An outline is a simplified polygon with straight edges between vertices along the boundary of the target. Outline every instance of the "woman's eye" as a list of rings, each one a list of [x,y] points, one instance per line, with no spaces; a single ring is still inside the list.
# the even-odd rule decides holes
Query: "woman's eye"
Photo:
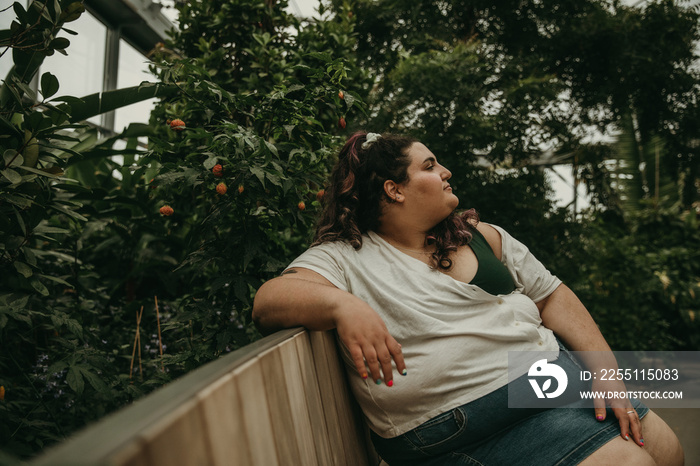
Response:
[[[426,168],[429,170],[430,170],[434,168],[434,165],[431,165]]]

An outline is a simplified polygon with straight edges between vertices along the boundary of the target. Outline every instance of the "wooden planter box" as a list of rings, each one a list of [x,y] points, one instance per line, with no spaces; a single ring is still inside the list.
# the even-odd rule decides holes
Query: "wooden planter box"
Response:
[[[332,333],[291,329],[279,332],[229,354],[198,369],[89,427],[34,460],[31,465],[115,465],[119,466],[286,465],[338,465],[359,466],[380,464],[368,438],[367,430],[345,380],[345,375]]]

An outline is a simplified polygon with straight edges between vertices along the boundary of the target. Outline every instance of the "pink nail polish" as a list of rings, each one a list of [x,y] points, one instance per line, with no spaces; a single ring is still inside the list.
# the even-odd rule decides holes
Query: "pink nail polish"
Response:
[[[597,420],[600,421],[604,420],[604,416],[600,414],[596,416]]]
[[[368,374],[366,373],[362,373],[361,376],[363,379],[367,379],[368,378]]]
[[[393,385],[393,380],[389,380],[391,381],[386,382],[386,384],[388,387],[392,387]]]

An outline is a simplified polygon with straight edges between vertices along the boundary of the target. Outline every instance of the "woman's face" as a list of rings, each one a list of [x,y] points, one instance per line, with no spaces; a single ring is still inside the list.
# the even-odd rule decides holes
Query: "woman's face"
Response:
[[[448,169],[439,164],[434,154],[422,143],[414,142],[406,152],[411,161],[407,169],[408,175],[408,180],[398,186],[405,199],[404,204],[410,214],[434,222],[433,225],[443,220],[457,207],[459,200],[453,192],[448,181],[452,175]]]

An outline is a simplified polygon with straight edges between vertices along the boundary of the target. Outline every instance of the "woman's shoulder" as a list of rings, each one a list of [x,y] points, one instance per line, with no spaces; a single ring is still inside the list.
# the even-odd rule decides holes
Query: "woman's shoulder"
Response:
[[[354,246],[349,240],[341,239],[335,239],[337,240],[318,241],[312,244],[309,249],[313,249],[333,251],[338,251],[346,253],[359,249]]]
[[[502,242],[502,236],[499,228],[487,223],[479,222],[476,226],[476,230],[483,235],[486,240],[489,244],[496,257],[501,260],[503,252]]]

